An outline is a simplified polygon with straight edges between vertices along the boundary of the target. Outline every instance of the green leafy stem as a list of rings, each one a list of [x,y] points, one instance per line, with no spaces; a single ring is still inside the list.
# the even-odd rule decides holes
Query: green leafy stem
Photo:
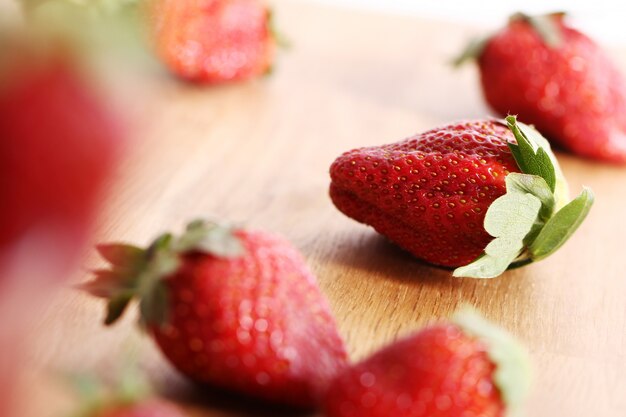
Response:
[[[484,222],[484,228],[494,239],[489,243],[480,257],[468,265],[457,268],[452,274],[457,277],[492,278],[499,276],[506,270],[545,258],[561,247],[577,229],[590,211],[594,198],[592,191],[585,187],[575,199],[566,204],[567,194],[567,184],[547,141],[533,128],[517,121],[515,116],[508,116],[505,123],[513,133],[517,143],[509,143],[509,147],[522,173],[510,173],[506,178],[506,194],[495,200],[487,211]]]
[[[520,21],[527,22],[530,26],[537,34],[547,47],[554,49],[560,48],[563,43],[563,36],[562,29],[556,21],[565,15],[565,12],[555,12],[547,14],[533,16],[518,12],[509,17],[509,22]],[[472,39],[461,53],[452,60],[451,64],[455,67],[459,67],[469,61],[478,60],[494,35],[493,33]]]
[[[196,220],[189,223],[184,232],[178,236],[166,233],[156,238],[148,248],[141,248],[128,244],[118,243],[97,245],[97,249],[101,256],[109,262],[109,267],[93,271],[96,278],[78,286],[95,296],[108,300],[105,324],[110,325],[119,319],[133,299],[139,299],[140,320],[143,325],[161,325],[168,320],[168,299],[166,279],[177,271],[181,265],[181,256],[191,252],[201,252],[219,258],[234,258],[242,256],[245,252],[243,244],[231,226],[225,226],[201,220]]]

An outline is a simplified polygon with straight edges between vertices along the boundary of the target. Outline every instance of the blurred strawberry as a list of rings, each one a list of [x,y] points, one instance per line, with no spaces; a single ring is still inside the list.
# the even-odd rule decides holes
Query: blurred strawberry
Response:
[[[263,74],[271,70],[276,42],[271,22],[271,12],[262,1],[254,0],[148,0],[149,25],[157,53],[173,73],[184,79],[196,82],[211,83],[246,80]]]
[[[2,49],[0,60],[0,172],[0,253],[29,233],[54,235],[55,245],[78,243],[83,238],[98,205],[105,182],[112,168],[120,141],[121,131],[115,120],[80,73],[75,62],[69,54],[56,49],[43,52],[22,43],[19,48]]]
[[[24,335],[41,302],[53,285],[66,275],[84,240],[98,208],[103,189],[117,155],[121,132],[112,116],[82,77],[73,55],[57,46],[48,37],[45,43],[33,42],[30,36],[22,35],[21,39],[0,37],[0,327],[0,349],[3,353],[0,363],[0,415],[13,415],[8,399],[15,399],[16,380],[24,365],[20,357],[24,349]]]
[[[486,99],[493,109],[502,115],[513,113],[523,122],[532,124],[550,139],[577,154],[596,159],[626,164],[626,82],[619,70],[595,42],[582,33],[570,27],[564,22],[562,13],[542,16],[514,15],[504,29],[490,37],[475,43],[458,59],[457,64],[469,58],[476,58],[481,74],[482,87]]]
[[[458,315],[454,323],[445,323],[427,328],[413,335],[393,343],[362,362],[346,370],[338,376],[328,390],[325,402],[326,416],[331,417],[462,417],[469,416],[494,417],[513,416],[518,410],[528,391],[530,379],[527,353],[507,333],[487,322],[474,312],[470,310]]]

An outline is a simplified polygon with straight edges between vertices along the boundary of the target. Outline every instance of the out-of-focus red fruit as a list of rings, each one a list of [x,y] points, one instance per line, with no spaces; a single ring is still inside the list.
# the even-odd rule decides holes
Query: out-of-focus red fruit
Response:
[[[454,323],[445,323],[427,328],[387,346],[362,362],[344,370],[330,385],[323,403],[326,417],[479,417],[501,417],[518,415],[528,391],[531,379],[528,354],[508,333],[488,322],[472,310],[466,310],[456,316]]]
[[[584,34],[571,27],[564,21],[562,13],[541,16],[529,16],[518,14],[512,16],[507,26],[486,40],[481,46],[468,49],[462,58],[475,57],[478,64],[485,99],[494,110],[501,115],[516,114],[520,121],[532,124],[549,139],[579,155],[603,161],[626,164],[626,80],[617,67],[598,44]]]
[[[19,410],[12,409],[19,390],[16,386],[23,367],[24,335],[41,302],[51,288],[67,275],[80,250],[98,210],[104,187],[118,155],[122,132],[121,126],[82,74],[73,55],[51,43],[49,35],[46,45],[31,41],[30,37],[24,36],[19,40],[0,37],[0,352],[0,416],[19,415]]]
[[[279,404],[308,408],[313,407],[335,375],[346,366],[347,354],[328,303],[300,254],[287,240],[266,232],[239,230],[200,220],[189,223],[185,232],[181,236],[162,235],[145,250],[126,244],[99,245],[98,250],[111,264],[108,269],[95,271],[96,278],[82,287],[96,296],[108,299],[108,311],[105,324],[117,321],[134,297],[139,300],[142,321],[172,365],[188,378],[202,385],[211,385]]]
[[[167,67],[176,75],[187,80],[203,83],[216,83],[245,80],[264,74],[271,69],[276,42],[271,25],[271,14],[267,6],[260,0],[148,0],[147,5],[150,31],[158,55]]]
[[[90,222],[96,211],[104,185],[113,165],[120,142],[121,128],[106,107],[80,73],[71,57],[63,53],[43,53],[16,49],[1,51],[0,64],[0,258],[12,245],[30,235],[46,235],[46,240],[71,248],[80,243],[89,229]]]

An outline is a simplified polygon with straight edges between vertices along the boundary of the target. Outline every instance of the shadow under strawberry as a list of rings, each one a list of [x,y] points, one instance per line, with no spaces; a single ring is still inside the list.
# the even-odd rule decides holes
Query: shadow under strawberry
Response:
[[[183,405],[188,409],[200,409],[217,411],[224,415],[242,417],[315,417],[315,410],[277,404],[246,396],[208,384],[197,384],[182,382],[167,385],[161,395]]]
[[[379,275],[396,280],[418,282],[422,284],[442,286],[443,285],[457,285],[460,281],[452,277],[451,273],[452,269],[432,266],[416,258],[406,251],[391,242],[383,236],[372,231],[367,231],[356,243],[353,235],[345,236],[345,242],[339,242],[323,255],[323,261],[337,263],[361,270],[368,271],[369,275]],[[341,240],[342,236],[335,238]]]

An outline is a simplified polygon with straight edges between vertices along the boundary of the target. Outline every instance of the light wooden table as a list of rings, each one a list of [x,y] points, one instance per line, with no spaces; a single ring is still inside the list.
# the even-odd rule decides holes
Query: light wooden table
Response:
[[[454,279],[449,272],[419,263],[381,238],[374,231],[341,215],[327,197],[329,165],[338,154],[353,147],[391,142],[448,121],[490,114],[480,95],[476,71],[471,65],[455,73],[446,63],[472,34],[481,32],[444,23],[343,11],[298,2],[276,1],[276,12],[281,29],[291,37],[294,47],[281,55],[274,76],[261,81],[215,88],[198,88],[175,81],[160,73],[145,77],[152,93],[139,108],[149,122],[140,133],[119,171],[119,180],[97,240],[123,239],[144,244],[165,229],[179,229],[185,221],[198,215],[232,220],[285,234],[303,252],[332,305],[352,356],[356,361],[387,342],[453,312],[461,303],[470,303],[519,337],[531,352],[535,370],[534,390],[527,405],[527,415],[535,417],[626,416],[626,257],[624,253],[626,186],[626,169],[602,165],[560,153],[559,159],[574,192],[583,184],[593,187],[597,202],[584,226],[558,253],[544,261],[491,280]],[[64,393],[43,370],[94,370],[106,373],[128,349],[140,353],[140,364],[164,394],[186,405],[192,416],[270,416],[295,414],[264,411],[242,399],[198,394],[169,367],[149,340],[140,337],[134,327],[134,313],[110,330],[99,327],[104,306],[98,301],[68,289],[58,294],[37,323],[30,359],[22,417],[57,416],[68,404]],[[626,73],[626,58],[618,61]],[[95,258],[87,258],[88,265],[97,265]]]

